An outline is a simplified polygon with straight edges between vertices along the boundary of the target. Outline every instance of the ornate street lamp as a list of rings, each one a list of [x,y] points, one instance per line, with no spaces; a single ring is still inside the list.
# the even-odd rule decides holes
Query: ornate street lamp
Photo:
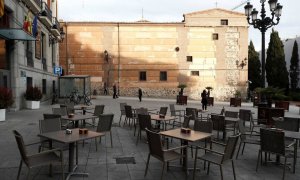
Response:
[[[266,17],[266,15],[265,4],[266,0],[260,0],[261,6],[261,11],[260,13],[261,19],[258,19],[258,12],[255,8],[253,9],[252,10],[253,6],[252,6],[249,1],[246,6],[245,4],[244,10],[245,8],[245,15],[247,16],[247,20],[250,25],[253,25],[253,27],[260,30],[262,35],[261,59],[262,67],[262,86],[264,89],[265,85],[265,32],[271,27],[278,24],[279,22],[282,11],[283,6],[278,3],[277,4],[277,0],[270,0],[268,1],[270,8],[271,13],[271,17]],[[276,21],[274,21],[274,17],[276,17]],[[252,21],[249,20],[252,19]]]

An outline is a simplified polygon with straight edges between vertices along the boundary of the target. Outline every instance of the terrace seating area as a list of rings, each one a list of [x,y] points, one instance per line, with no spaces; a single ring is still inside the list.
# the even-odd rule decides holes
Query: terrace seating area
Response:
[[[297,158],[300,154],[298,141],[300,137],[298,107],[291,105],[282,118],[273,113],[272,123],[261,126],[252,126],[252,119],[258,119],[258,107],[253,107],[251,103],[242,103],[241,107],[231,107],[228,103],[216,102],[205,111],[200,110],[201,105],[199,101],[189,101],[187,105],[176,105],[176,100],[144,98],[141,104],[137,98],[122,98],[114,99],[110,97],[98,96],[90,107],[79,107],[79,105],[73,107],[74,111],[68,110],[74,117],[70,117],[63,112],[58,111],[60,104],[49,105],[45,103],[37,110],[23,110],[16,112],[8,112],[6,121],[0,123],[1,147],[0,160],[0,180],[17,179],[21,157],[13,130],[18,131],[18,137],[22,137],[27,155],[46,152],[57,145],[63,146],[62,156],[55,157],[55,162],[50,169],[48,161],[40,166],[30,168],[29,179],[62,179],[62,171],[66,172],[65,177],[72,179],[154,179],[237,179],[283,179],[295,180],[300,179],[300,164]],[[280,144],[284,149],[270,151],[270,143],[262,144],[262,142],[269,142],[273,132],[280,135]],[[49,123],[53,119],[56,129],[47,126],[47,130],[41,130],[44,119]],[[26,179],[28,172],[25,161],[19,175],[21,179]],[[93,111],[100,104],[102,108],[101,113],[97,114]],[[263,141],[259,139],[261,131],[267,135]],[[80,129],[88,129],[88,134],[80,134]],[[66,134],[66,128],[73,130],[71,135]],[[63,125],[61,120],[68,123]],[[63,158],[63,167],[60,165]],[[54,139],[58,137],[67,139]],[[280,163],[286,164],[284,168]],[[173,115],[176,110],[177,116]]]

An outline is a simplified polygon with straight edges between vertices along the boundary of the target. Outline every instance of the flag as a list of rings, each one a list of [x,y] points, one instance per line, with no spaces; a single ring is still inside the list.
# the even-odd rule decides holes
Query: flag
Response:
[[[37,26],[37,16],[35,16],[32,24],[32,34],[35,38],[36,37],[38,33]]]
[[[5,12],[4,7],[4,0],[0,0],[0,16],[1,18],[4,14],[4,10]]]

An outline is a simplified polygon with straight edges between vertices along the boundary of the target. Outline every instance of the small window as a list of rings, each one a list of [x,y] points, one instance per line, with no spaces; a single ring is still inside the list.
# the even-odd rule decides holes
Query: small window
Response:
[[[218,33],[213,33],[213,40],[218,40]]]
[[[46,83],[46,79],[42,79],[42,93],[45,94],[46,94],[46,88],[47,90]]]
[[[193,57],[191,56],[187,56],[187,62],[193,62]]]
[[[167,72],[165,71],[161,71],[160,74],[160,81],[167,81]]]
[[[191,75],[194,76],[199,76],[199,71],[191,71]]]
[[[221,25],[228,25],[228,20],[226,19],[221,19]]]
[[[146,81],[147,79],[147,75],[145,71],[141,71],[139,75],[140,75],[139,79],[141,80],[139,81]]]

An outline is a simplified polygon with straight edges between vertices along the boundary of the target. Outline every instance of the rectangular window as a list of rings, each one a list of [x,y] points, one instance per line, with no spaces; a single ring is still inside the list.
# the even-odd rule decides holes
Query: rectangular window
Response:
[[[213,40],[218,40],[218,33],[213,33]]]
[[[193,56],[187,56],[187,62],[193,62]]]
[[[226,19],[221,19],[221,25],[228,25],[228,20]]]
[[[27,88],[28,88],[33,86],[33,82],[32,77],[26,77],[26,84]]]
[[[46,94],[47,85],[46,84],[46,79],[42,79],[42,93],[45,94]]]
[[[41,28],[38,24],[38,33],[36,37],[35,46],[35,58],[40,59],[41,59]]]
[[[161,71],[160,74],[160,81],[167,81],[167,72],[165,71]]]
[[[147,76],[146,71],[141,71],[139,75],[139,80],[142,81],[146,81],[147,80]]]
[[[199,71],[191,71],[191,76],[199,76]]]
[[[32,67],[34,67],[33,52],[32,42],[31,41],[27,41],[26,44],[27,48],[26,46],[26,54],[27,62],[27,66]]]

